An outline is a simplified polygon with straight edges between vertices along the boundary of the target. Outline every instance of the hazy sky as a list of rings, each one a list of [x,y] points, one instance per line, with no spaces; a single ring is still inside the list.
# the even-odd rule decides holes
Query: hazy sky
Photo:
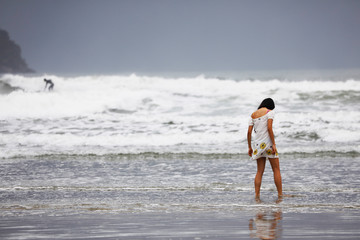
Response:
[[[21,46],[23,55],[30,67],[41,73],[106,73],[151,71],[155,72],[166,71],[227,71],[256,70],[360,68],[360,0],[286,0],[280,1],[258,0],[115,0],[0,0],[0,28],[7,30],[12,38]]]

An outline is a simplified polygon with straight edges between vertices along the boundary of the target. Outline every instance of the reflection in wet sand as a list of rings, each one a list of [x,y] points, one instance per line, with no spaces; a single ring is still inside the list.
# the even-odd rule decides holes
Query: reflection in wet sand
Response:
[[[278,208],[277,211],[270,210],[266,210],[262,209],[263,210],[259,210],[254,218],[249,220],[249,224],[250,236],[251,238],[266,239],[276,239],[281,238],[282,230],[282,211]]]

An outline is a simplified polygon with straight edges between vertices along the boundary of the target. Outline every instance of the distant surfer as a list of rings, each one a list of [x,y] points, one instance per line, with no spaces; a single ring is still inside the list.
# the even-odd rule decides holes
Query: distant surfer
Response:
[[[49,83],[49,85],[48,90],[51,91],[53,90],[54,86],[54,84],[51,79],[44,79],[45,83],[46,82],[45,86],[45,90],[44,88],[45,91]]]

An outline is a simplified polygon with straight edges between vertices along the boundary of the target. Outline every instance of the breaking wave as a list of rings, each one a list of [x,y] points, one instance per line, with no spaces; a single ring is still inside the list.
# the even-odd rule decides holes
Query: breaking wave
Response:
[[[47,75],[37,76],[3,75],[0,81],[0,122],[2,127],[0,131],[0,157],[29,156],[40,156],[46,154],[136,154],[145,152],[166,153],[233,154],[247,154],[246,135],[248,118],[264,97],[272,97],[276,103],[276,115],[274,128],[280,153],[305,153],[314,154],[320,152],[358,153],[360,145],[360,83],[359,79],[338,80],[299,80],[295,81],[274,79],[262,80],[239,80],[212,78],[201,75],[196,77],[176,78],[141,76],[133,74],[129,75],[64,77]],[[51,78],[56,85],[53,92],[44,91],[43,78]]]

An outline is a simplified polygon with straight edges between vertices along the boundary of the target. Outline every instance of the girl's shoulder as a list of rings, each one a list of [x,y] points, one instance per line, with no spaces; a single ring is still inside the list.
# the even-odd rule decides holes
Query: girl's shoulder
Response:
[[[256,119],[262,117],[271,112],[272,112],[272,111],[265,108],[260,108],[262,109],[259,109],[251,114],[251,118],[254,119]]]

